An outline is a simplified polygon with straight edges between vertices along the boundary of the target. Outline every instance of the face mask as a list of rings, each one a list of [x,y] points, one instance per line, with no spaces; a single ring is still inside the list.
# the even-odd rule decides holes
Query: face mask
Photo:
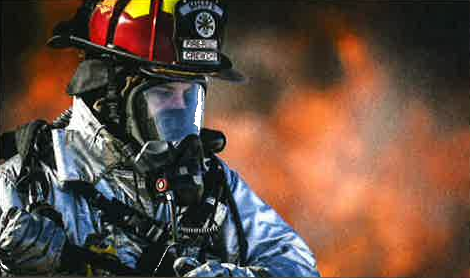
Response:
[[[134,164],[140,173],[150,176],[160,174],[152,178],[161,178],[162,173],[168,181],[172,190],[176,193],[179,204],[188,205],[199,201],[203,191],[202,172],[202,163],[203,155],[202,144],[199,137],[203,121],[205,91],[203,86],[197,83],[173,82],[161,84],[144,83],[133,89],[129,96],[127,107],[128,125],[132,135],[143,145],[142,149],[134,159]]]
[[[203,123],[205,90],[203,86],[197,83],[190,83],[175,82],[166,84],[153,85],[150,83],[144,84],[136,88],[137,92],[133,101],[134,117],[138,135],[143,142],[158,140],[172,142],[176,144],[190,134],[199,135]]]

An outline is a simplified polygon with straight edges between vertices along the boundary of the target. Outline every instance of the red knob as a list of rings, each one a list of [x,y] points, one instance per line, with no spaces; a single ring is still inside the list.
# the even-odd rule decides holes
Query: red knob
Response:
[[[157,191],[159,192],[163,192],[167,191],[168,187],[168,183],[166,179],[164,178],[160,178],[156,180],[155,186]]]

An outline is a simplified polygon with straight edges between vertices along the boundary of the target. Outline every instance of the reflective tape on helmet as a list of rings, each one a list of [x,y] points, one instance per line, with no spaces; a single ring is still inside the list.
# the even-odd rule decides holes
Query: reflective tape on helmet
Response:
[[[163,0],[162,7],[162,11],[170,14],[174,14],[176,4],[181,0]]]
[[[150,13],[151,4],[151,0],[133,0],[129,2],[124,11],[126,13],[131,17],[133,18],[137,18],[143,16],[149,15]]]

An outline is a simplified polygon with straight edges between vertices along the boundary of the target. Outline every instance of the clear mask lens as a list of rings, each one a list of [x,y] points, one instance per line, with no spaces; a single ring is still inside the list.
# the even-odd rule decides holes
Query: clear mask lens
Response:
[[[142,115],[139,117],[141,133],[146,141],[157,140],[176,142],[182,141],[185,137],[191,134],[199,135],[203,122],[205,98],[205,94],[204,87],[197,83],[191,83],[173,82],[148,87],[144,89],[139,98],[137,108],[142,110],[136,112]]]

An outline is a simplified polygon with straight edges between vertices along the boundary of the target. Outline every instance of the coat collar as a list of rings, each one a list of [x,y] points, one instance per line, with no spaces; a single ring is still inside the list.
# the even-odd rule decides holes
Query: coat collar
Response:
[[[84,181],[92,183],[98,181],[103,174],[113,166],[122,162],[123,158],[120,151],[122,143],[109,133],[101,123],[96,118],[81,98],[74,97],[72,110],[73,112],[69,125],[64,129],[57,129],[52,131],[54,149],[58,178],[61,184],[68,181]]]

